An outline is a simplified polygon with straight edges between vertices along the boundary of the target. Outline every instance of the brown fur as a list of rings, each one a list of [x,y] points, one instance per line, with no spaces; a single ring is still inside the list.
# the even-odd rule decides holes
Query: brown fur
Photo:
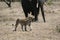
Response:
[[[16,31],[16,29],[19,23],[20,25],[21,23],[22,32],[23,30],[23,25],[25,27],[25,31],[27,31],[26,27],[27,25],[30,27],[30,31],[31,29],[30,25],[31,27],[31,24],[32,20],[33,22],[33,18],[31,17],[29,17],[25,19],[18,19],[16,20],[15,29],[14,31]]]

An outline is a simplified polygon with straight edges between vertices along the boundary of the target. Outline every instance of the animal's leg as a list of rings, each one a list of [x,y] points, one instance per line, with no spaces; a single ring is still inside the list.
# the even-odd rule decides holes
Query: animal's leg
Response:
[[[25,24],[25,31],[27,31],[27,28]]]
[[[23,25],[21,25],[22,32],[23,30],[24,32],[23,28]]]
[[[9,6],[7,7],[11,7],[11,3],[7,4],[9,3],[5,3]]]
[[[18,24],[16,22],[15,26],[15,30],[13,31],[16,31]]]
[[[16,31],[16,29],[19,23],[19,19],[17,19],[15,26],[15,30],[13,31]]]
[[[43,5],[44,4],[40,5],[41,9],[41,11],[44,22],[46,22],[44,12]]]
[[[35,17],[33,21],[38,21],[38,11],[37,7],[34,7],[32,11],[32,15]]]
[[[11,7],[11,3],[9,3],[8,6]]]
[[[28,17],[28,13],[25,13],[25,17],[27,18]]]
[[[23,9],[26,19],[28,16],[28,12],[24,7]]]
[[[38,21],[38,17],[36,13],[35,17],[35,21]]]
[[[32,30],[30,26],[31,26],[31,23],[28,24],[30,25],[28,25],[30,29],[30,32]]]
[[[30,26],[32,25],[30,24],[29,23],[30,32],[32,30]]]
[[[31,23],[29,23],[28,26],[31,26]]]
[[[24,5],[24,3],[22,3],[22,8],[23,8],[23,11],[25,15],[25,17],[28,17],[28,13],[29,13],[28,6],[27,5]],[[23,2],[23,1],[22,1]]]
[[[9,0],[10,1],[5,0],[3,1],[9,6],[7,7],[11,7],[11,1]]]
[[[15,27],[14,31],[16,31],[16,27],[17,29],[18,24],[15,24]]]
[[[38,12],[37,7],[34,13],[35,13],[35,21],[38,21]]]
[[[29,25],[30,28],[30,32],[32,30],[30,26]]]
[[[34,12],[32,10],[32,14],[34,17]]]

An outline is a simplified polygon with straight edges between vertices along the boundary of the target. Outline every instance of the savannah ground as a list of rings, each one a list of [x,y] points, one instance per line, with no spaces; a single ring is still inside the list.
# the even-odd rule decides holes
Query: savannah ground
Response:
[[[0,40],[60,40],[60,33],[56,31],[56,27],[59,23],[60,25],[60,2],[55,2],[51,5],[44,5],[44,9],[46,21],[46,23],[44,23],[42,18],[41,11],[38,17],[39,19],[39,21],[37,22],[33,22],[31,25],[32,31],[29,31],[29,27],[27,25],[28,31],[23,31],[21,30],[21,26],[19,25],[17,29],[18,30],[14,32],[13,29],[14,31],[15,26],[12,26],[12,24],[15,24],[17,18],[24,19],[25,18],[24,13],[21,6],[20,2],[14,2],[13,1],[12,6],[13,7],[9,8],[8,7],[4,2],[0,2]]]

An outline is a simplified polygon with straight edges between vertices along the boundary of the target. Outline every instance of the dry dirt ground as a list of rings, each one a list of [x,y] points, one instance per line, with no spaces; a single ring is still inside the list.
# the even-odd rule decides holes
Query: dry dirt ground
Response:
[[[28,31],[23,31],[21,30],[21,26],[19,25],[16,32],[13,32],[13,31],[15,27],[16,26],[12,26],[13,23],[14,25],[17,18],[23,19],[21,18],[25,18],[24,13],[22,9],[21,4],[18,2],[16,2],[12,3],[12,7],[11,8],[7,8],[9,7],[3,2],[0,2],[0,40],[60,40],[60,32],[59,34],[56,30],[56,27],[59,23],[60,25],[60,3],[56,2],[58,3],[53,2],[55,3],[49,6],[48,5],[44,5],[45,15],[46,19],[46,23],[44,23],[41,15],[41,11],[38,17],[39,19],[39,21],[37,22],[33,22],[31,26],[32,30],[33,31],[29,31],[29,27],[27,25]]]

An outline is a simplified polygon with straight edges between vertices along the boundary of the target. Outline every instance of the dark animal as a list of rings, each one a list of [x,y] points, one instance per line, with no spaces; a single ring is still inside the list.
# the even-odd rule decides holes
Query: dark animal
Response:
[[[28,18],[28,15],[31,11],[32,13],[32,15],[35,16],[35,19],[33,20],[37,21],[38,19],[39,12],[39,8],[41,8],[41,12],[43,17],[44,22],[45,22],[44,9],[43,7],[44,3],[46,0],[21,0],[22,7],[26,18],[27,16]],[[38,3],[38,8],[37,6]]]
[[[7,7],[11,7],[11,0],[4,0],[4,2],[9,6]]]
[[[31,27],[30,27],[31,23],[33,20],[33,18],[31,17],[26,18],[28,19],[17,19],[16,22],[14,31],[16,31],[17,26],[19,25],[17,24],[21,24],[22,31],[24,31],[23,29],[23,25],[25,27],[25,31],[28,31],[27,30],[26,28],[27,24],[30,28],[30,29],[31,31]]]

